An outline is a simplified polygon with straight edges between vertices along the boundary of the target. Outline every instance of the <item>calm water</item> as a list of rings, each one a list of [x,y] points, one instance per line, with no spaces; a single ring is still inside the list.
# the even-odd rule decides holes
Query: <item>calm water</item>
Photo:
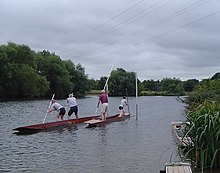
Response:
[[[184,109],[184,105],[178,102],[175,97],[139,97],[138,102],[138,121],[136,121],[135,114],[135,98],[129,98],[130,109],[132,117],[122,122],[117,122],[109,124],[103,127],[89,129],[83,124],[75,126],[71,128],[64,128],[48,132],[42,132],[30,135],[18,135],[14,134],[12,129],[17,127],[22,126],[40,123],[43,121],[49,102],[48,100],[39,101],[17,101],[0,103],[0,153],[0,172],[15,172],[36,173],[40,172],[57,173],[59,172],[66,173],[158,173],[164,166],[166,162],[174,161],[178,161],[177,148],[174,142],[171,131],[171,121],[185,120],[183,113]],[[78,99],[79,113],[79,117],[94,115],[98,97],[94,96],[83,99]],[[110,97],[110,101],[109,112],[112,114],[118,112],[118,108],[121,98],[114,97]],[[56,113],[50,113],[47,117],[47,121],[54,121]],[[58,100],[61,104],[65,104],[66,100]]]

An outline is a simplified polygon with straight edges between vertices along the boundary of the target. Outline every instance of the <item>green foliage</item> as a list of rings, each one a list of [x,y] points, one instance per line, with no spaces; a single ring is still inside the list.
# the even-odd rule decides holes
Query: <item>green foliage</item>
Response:
[[[53,54],[45,53],[42,52],[42,58],[41,56],[37,56],[36,58],[37,64],[37,69],[40,73],[42,75],[46,77],[49,82],[50,80],[50,89],[47,93],[48,96],[52,95],[52,93],[56,93],[56,97],[62,98],[69,94],[70,93],[72,89],[72,84],[70,80],[70,75],[68,71],[65,67],[65,63],[57,56]]]
[[[98,86],[98,82],[100,81],[93,79],[95,78],[91,79],[88,79],[88,84],[89,90],[95,90],[99,88]]]
[[[31,50],[28,46],[24,45],[17,45],[13,43],[8,43],[8,46],[5,47],[5,51],[8,57],[7,57],[9,62],[17,64],[26,64],[34,68],[35,68],[34,56],[34,52],[32,51]]]
[[[191,83],[189,82],[183,82],[179,79],[172,78],[174,79],[168,78],[164,78],[164,79],[160,81],[159,80],[155,81],[153,80],[145,80],[142,82],[141,83],[141,95],[149,95],[147,96],[154,95],[158,95],[175,96],[179,95],[177,96],[185,95],[185,88],[190,88],[192,89]]]
[[[212,80],[206,79],[202,81],[201,81],[198,86],[194,89],[194,91],[190,93],[188,97],[186,98],[185,103],[189,104],[188,105],[188,109],[191,110],[195,108],[199,105],[203,103],[207,100],[211,100],[216,101],[220,103],[220,80]]]
[[[110,95],[117,96],[123,96],[127,94],[132,95],[130,96],[135,96],[136,88],[135,82],[136,78],[136,76],[134,72],[127,72],[123,69],[121,68],[117,68],[117,69],[112,71],[109,80],[109,91]]]
[[[8,43],[8,45],[1,45],[0,48],[0,99],[21,98],[26,98],[41,97],[50,96],[54,93],[56,93],[56,97],[61,98],[66,97],[71,91],[77,96],[84,96],[88,89],[87,80],[88,80],[83,67],[79,63],[76,67],[70,60],[66,61],[62,61],[59,56],[55,55],[55,54],[45,50],[37,53],[33,51],[27,46],[23,45],[19,45],[12,43]]]
[[[88,81],[88,77],[89,76],[85,75],[85,69],[79,64],[75,67],[74,73],[71,79],[72,82],[75,83],[75,84],[73,88],[73,93],[75,93],[75,96],[84,96],[89,89]]]
[[[128,72],[121,68],[117,68],[117,69],[112,71],[110,75],[108,83],[109,95],[114,96],[123,96],[127,95],[131,96],[135,96],[136,92],[136,74],[133,72]],[[89,94],[100,93],[101,89],[102,90],[106,83],[108,77],[104,76],[100,77],[100,80],[95,80],[93,79],[89,80],[90,84],[89,83],[90,89]],[[137,92],[141,92],[140,85],[141,87],[139,79],[138,82],[139,88],[138,86],[139,91]]]
[[[98,82],[98,88],[96,89],[100,90],[103,90],[103,86],[104,87],[108,77],[103,76],[103,78],[102,76]]]
[[[211,101],[206,101],[198,107],[192,112],[189,112],[187,115],[188,120],[191,122],[191,129],[189,134],[193,140],[194,144],[194,147],[186,154],[188,154],[193,157],[193,159],[197,158],[196,159],[197,166],[203,170],[206,168],[215,168],[220,167],[220,113],[220,107],[219,103]]]
[[[0,67],[1,65],[0,71],[1,75],[0,80],[0,98],[4,99],[13,98],[17,98],[26,97],[30,98],[36,96],[41,96],[45,94],[45,93],[49,88],[49,82],[46,81],[44,77],[41,77],[38,73],[37,74],[35,69],[36,65],[34,61],[34,52],[30,50],[31,49],[26,46],[22,45],[17,45],[13,43],[9,43],[7,46],[3,46],[5,45],[0,46],[0,58],[1,62]],[[40,87],[38,87],[39,85],[40,83]]]
[[[141,82],[141,84],[143,88],[143,90],[148,91],[159,91],[160,89],[159,84],[160,82],[159,81],[149,80],[145,80]]]
[[[156,91],[158,92],[154,91],[141,91],[140,95],[143,96],[166,96],[166,93],[165,93],[161,91]]]
[[[191,123],[190,135],[194,141],[195,146],[186,153],[190,156],[196,161],[198,167],[202,169],[202,173],[206,168],[219,168],[220,166],[220,107],[220,78],[219,80],[216,74],[212,79],[205,79],[200,82],[190,94],[186,97],[185,102],[188,105],[187,110],[187,118]]]
[[[190,79],[188,80],[183,82],[183,86],[185,91],[188,92],[192,92],[199,83],[199,81],[195,79]]]
[[[220,73],[218,72],[214,74],[211,78],[211,80],[213,80],[220,79]]]
[[[28,97],[48,97],[55,93],[56,93],[56,97],[62,98],[73,92],[74,96],[84,96],[86,92],[92,89],[95,90],[102,90],[108,77],[102,76],[100,80],[88,79],[88,77],[85,73],[85,69],[79,64],[76,65],[69,60],[64,61],[58,56],[45,50],[37,53],[25,45],[18,45],[14,43],[9,43],[6,45],[0,45],[0,99],[4,99]],[[197,103],[202,103],[203,100],[210,97],[220,101],[219,94],[219,82],[215,83],[215,79],[219,79],[219,73],[217,73],[211,78],[212,80],[202,81],[200,85],[197,88],[198,80],[189,80],[183,83],[181,80],[177,79],[166,78],[161,81],[145,80],[141,83],[138,79],[138,93],[142,93],[142,95],[156,95],[160,94],[165,95],[184,95],[186,91],[191,92],[196,88],[187,102],[193,103],[192,99]],[[109,90],[110,95],[118,96],[122,96],[126,94],[126,92],[130,95],[135,95],[136,89],[135,83],[136,77],[134,72],[126,72],[123,68],[119,68],[112,71],[109,81]],[[212,88],[206,92],[203,92],[206,88],[212,86]]]
[[[161,82],[161,91],[165,91],[166,93],[167,94],[171,94],[182,95],[186,94],[184,92],[183,84],[182,86],[182,81],[179,79],[164,78]]]

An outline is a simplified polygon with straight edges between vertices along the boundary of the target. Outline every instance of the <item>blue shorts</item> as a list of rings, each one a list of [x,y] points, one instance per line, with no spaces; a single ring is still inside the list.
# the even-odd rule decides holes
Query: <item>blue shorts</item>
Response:
[[[59,115],[65,115],[65,111],[66,113],[65,108],[60,108],[59,111]]]
[[[73,113],[73,111],[76,115],[78,112],[78,106],[72,106],[74,107],[70,107],[70,109],[68,113],[68,114],[70,117]]]
[[[119,105],[119,110],[123,110],[123,106],[121,105]]]

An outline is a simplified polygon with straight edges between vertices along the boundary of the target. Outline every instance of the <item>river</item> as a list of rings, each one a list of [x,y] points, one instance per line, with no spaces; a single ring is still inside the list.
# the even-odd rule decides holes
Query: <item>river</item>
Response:
[[[122,122],[116,122],[100,127],[90,129],[84,124],[76,125],[71,128],[63,128],[47,132],[42,132],[30,135],[18,135],[14,134],[12,129],[21,126],[36,124],[42,122],[49,104],[49,100],[20,101],[0,102],[0,109],[1,113],[0,118],[0,158],[0,172],[15,172],[36,173],[40,172],[55,173],[127,173],[157,173],[164,168],[165,163],[179,161],[177,153],[177,147],[172,137],[171,122],[185,120],[184,111],[184,105],[176,100],[176,97],[138,97],[138,116],[136,121],[136,97],[129,98],[131,117]],[[78,100],[79,112],[79,117],[94,115],[96,108],[98,96],[92,96]],[[117,97],[109,97],[109,115],[118,112],[118,108],[121,98]],[[47,122],[55,120],[55,113],[50,113],[47,117]],[[57,101],[65,106],[66,100],[58,100]]]

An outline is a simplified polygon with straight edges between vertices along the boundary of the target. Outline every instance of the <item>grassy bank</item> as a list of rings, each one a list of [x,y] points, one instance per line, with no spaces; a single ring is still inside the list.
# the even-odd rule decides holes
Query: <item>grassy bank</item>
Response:
[[[187,158],[190,158],[196,162],[197,168],[201,169],[203,173],[206,169],[210,170],[220,168],[220,106],[217,102],[211,101],[205,101],[204,103],[197,107],[194,111],[187,114],[187,118],[191,124],[188,130],[188,134],[193,140],[194,146],[189,150],[185,153]]]

